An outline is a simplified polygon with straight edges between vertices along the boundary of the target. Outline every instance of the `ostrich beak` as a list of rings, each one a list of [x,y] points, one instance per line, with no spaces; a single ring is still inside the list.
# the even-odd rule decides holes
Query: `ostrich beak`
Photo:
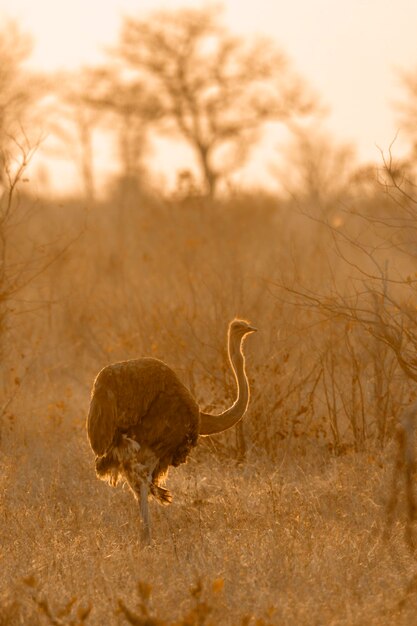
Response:
[[[257,332],[259,330],[256,327],[252,326],[248,326],[248,333],[250,333]]]

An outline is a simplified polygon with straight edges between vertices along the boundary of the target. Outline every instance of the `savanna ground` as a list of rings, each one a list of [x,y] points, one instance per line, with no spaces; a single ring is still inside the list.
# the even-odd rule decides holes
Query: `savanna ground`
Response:
[[[397,452],[396,425],[401,405],[414,395],[390,352],[343,319],[322,320],[315,312],[296,305],[279,284],[306,284],[316,291],[336,276],[341,291],[346,272],[341,257],[332,250],[332,238],[292,206],[270,198],[244,198],[211,206],[197,202],[162,203],[147,198],[132,205],[115,200],[86,210],[77,202],[56,205],[45,201],[37,204],[26,198],[20,203],[26,217],[15,232],[11,252],[20,264],[34,258],[40,270],[17,297],[9,297],[3,330],[0,526],[0,624],[297,624],[414,624],[417,612],[417,569],[415,555],[406,539],[407,502],[400,479],[395,487],[392,476]],[[171,471],[167,483],[175,498],[171,506],[163,508],[151,501],[154,543],[144,549],[139,540],[139,518],[134,499],[126,488],[112,489],[96,479],[85,429],[90,387],[97,370],[109,362],[149,354],[166,360],[179,374],[205,409],[220,410],[233,400],[234,388],[225,353],[226,324],[236,315],[248,318],[261,330],[246,342],[247,368],[252,388],[251,404],[242,429],[204,440],[185,465]],[[394,489],[398,489],[398,502],[389,508]]]

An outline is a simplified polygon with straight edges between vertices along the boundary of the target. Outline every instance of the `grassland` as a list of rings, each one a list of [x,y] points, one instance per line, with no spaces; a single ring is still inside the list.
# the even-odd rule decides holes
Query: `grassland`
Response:
[[[136,615],[145,613],[139,606],[150,585],[149,614],[168,624],[412,624],[415,619],[416,595],[416,564],[404,540],[403,524],[398,519],[385,537],[387,496],[391,482],[390,454],[350,454],[336,458],[320,450],[288,453],[280,466],[251,457],[241,466],[205,447],[196,451],[187,465],[171,473],[169,483],[176,497],[170,509],[151,504],[154,526],[154,544],[144,549],[140,544],[138,512],[131,494],[123,488],[112,490],[95,479],[83,429],[73,416],[75,428],[44,433],[34,432],[2,455],[1,546],[2,624],[35,624],[54,623],[42,607],[46,600],[55,619],[73,598],[72,613],[59,617],[65,625],[80,608],[92,607],[85,624],[126,624],[120,601]]]
[[[154,624],[259,624],[415,624],[417,603],[417,572],[415,555],[405,540],[406,504],[399,481],[397,506],[389,522],[388,506],[393,490],[396,415],[411,390],[387,351],[377,354],[384,364],[384,388],[389,400],[381,443],[375,392],[375,345],[361,330],[348,328],[343,320],[325,321],[294,305],[276,287],[282,279],[294,285],[300,277],[318,291],[332,275],[343,285],[342,261],[327,248],[328,240],[310,223],[272,199],[243,201],[212,207],[150,203],[138,208],[104,205],[87,212],[77,202],[60,207],[45,203],[18,232],[13,250],[28,250],[28,239],[57,259],[11,303],[3,336],[2,411],[0,461],[0,624]],[[93,376],[106,363],[143,354],[158,356],[175,368],[205,408],[222,409],[235,393],[225,354],[225,329],[234,314],[250,318],[262,331],[247,344],[248,371],[254,393],[243,431],[206,439],[193,453],[187,464],[171,472],[167,481],[175,502],[165,509],[151,502],[154,542],[144,549],[139,540],[139,517],[133,497],[126,488],[112,489],[95,478],[92,454],[85,435],[85,418]],[[338,381],[333,403],[328,400],[332,379]],[[358,377],[364,393],[353,401]],[[71,243],[62,256],[57,253]]]

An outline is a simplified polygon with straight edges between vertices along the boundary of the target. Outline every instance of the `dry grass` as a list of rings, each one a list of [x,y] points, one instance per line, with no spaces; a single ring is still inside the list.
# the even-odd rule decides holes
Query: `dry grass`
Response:
[[[146,625],[239,624],[415,624],[417,593],[416,560],[404,538],[406,511],[401,497],[386,532],[395,446],[390,438],[405,383],[384,355],[389,375],[383,382],[388,405],[385,450],[377,449],[378,428],[372,382],[372,348],[365,337],[337,322],[329,329],[271,294],[271,285],[282,275],[293,281],[300,273],[313,289],[327,280],[323,241],[286,207],[267,201],[213,207],[155,206],[119,211],[110,206],[97,207],[87,218],[76,204],[65,209],[49,206],[24,226],[32,241],[60,241],[61,233],[81,234],[76,243],[14,303],[17,311],[32,310],[13,318],[3,345],[0,482],[0,624],[139,624]],[[230,401],[235,390],[225,360],[225,332],[228,320],[236,314],[249,317],[263,330],[248,346],[248,370],[253,388],[252,404],[244,426],[249,451],[243,464],[236,464],[235,433],[205,441],[193,454],[188,464],[170,472],[169,485],[175,500],[169,509],[151,503],[155,543],[145,550],[139,543],[139,517],[133,497],[125,488],[112,489],[96,479],[84,428],[90,384],[99,368],[112,361],[148,353],[164,359],[177,370],[204,406],[219,409]],[[357,440],[352,423],[359,416],[366,421],[366,433]],[[349,395],[352,379],[360,390],[354,403]],[[332,439],[336,420],[339,442]],[[331,272],[340,271],[334,257]]]
[[[152,503],[155,543],[147,549],[140,546],[139,519],[133,496],[124,488],[112,489],[94,478],[92,456],[76,413],[68,412],[64,423],[50,427],[49,431],[15,432],[8,434],[1,459],[2,492],[0,510],[1,547],[1,624],[81,623],[84,610],[86,624],[121,624],[147,613],[161,621],[130,623],[191,624],[362,624],[414,623],[416,560],[409,552],[403,536],[403,522],[398,517],[386,539],[386,501],[392,474],[390,455],[365,453],[334,457],[310,446],[286,451],[285,460],[279,467],[251,456],[242,466],[212,453],[207,445],[196,450],[188,464],[170,473],[169,483],[175,497],[173,505],[166,509]]]

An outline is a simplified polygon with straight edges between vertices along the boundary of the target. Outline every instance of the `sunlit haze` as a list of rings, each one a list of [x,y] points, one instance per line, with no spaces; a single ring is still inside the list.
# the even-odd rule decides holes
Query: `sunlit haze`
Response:
[[[241,35],[263,34],[272,38],[288,56],[296,70],[313,88],[329,111],[326,126],[340,142],[354,143],[360,161],[375,161],[379,158],[378,147],[386,149],[398,131],[401,146],[401,131],[393,104],[401,96],[399,70],[408,70],[417,65],[417,48],[415,44],[415,26],[417,22],[417,3],[413,0],[353,0],[349,3],[331,0],[296,0],[285,2],[228,0],[224,4],[224,19],[229,29]],[[31,67],[47,71],[75,68],[103,60],[103,49],[116,43],[122,16],[127,13],[142,17],[156,8],[175,8],[185,6],[201,7],[205,4],[197,1],[169,0],[156,2],[152,0],[97,0],[62,2],[51,0],[1,0],[0,19],[14,18],[25,32],[32,35],[34,42],[33,53],[29,62]],[[172,156],[162,150],[155,157],[161,171],[169,167]]]

